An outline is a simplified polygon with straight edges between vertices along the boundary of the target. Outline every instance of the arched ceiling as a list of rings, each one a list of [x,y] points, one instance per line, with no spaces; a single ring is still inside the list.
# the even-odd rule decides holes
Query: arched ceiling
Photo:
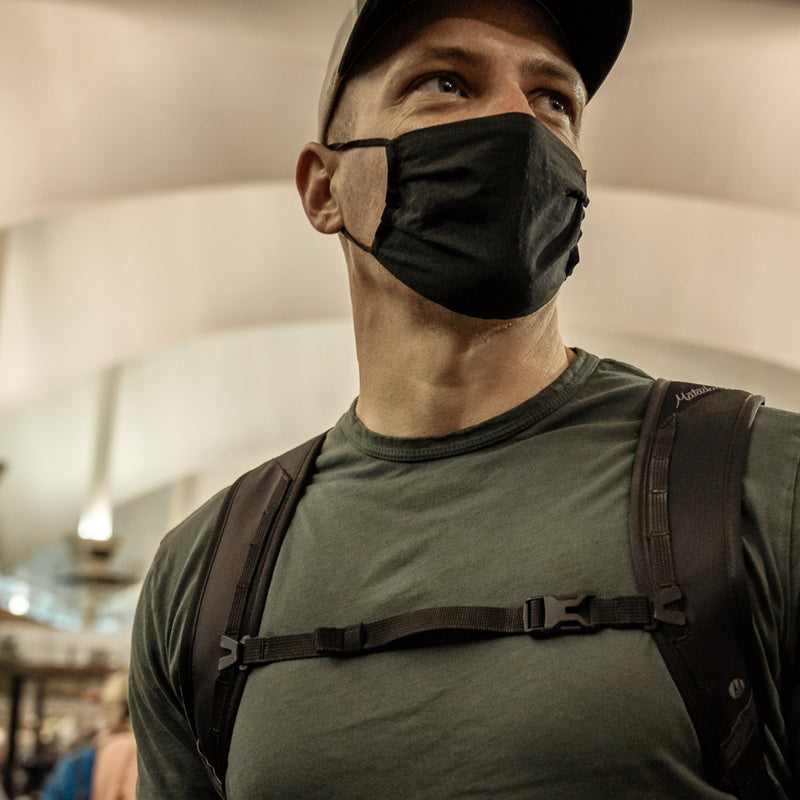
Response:
[[[160,538],[171,524],[250,465],[336,421],[356,392],[356,375],[342,259],[335,241],[310,231],[291,186],[296,152],[314,133],[316,103],[330,41],[349,0],[193,0],[0,0],[0,301],[0,459],[7,467],[0,479],[0,573],[19,575],[36,585],[54,585],[66,533],[74,531],[91,482],[100,375],[120,364],[119,397],[111,439],[110,480],[120,567],[140,578]],[[800,3],[759,0],[635,0],[634,26],[621,62],[588,110],[583,149],[591,196],[578,271],[565,287],[561,311],[569,343],[635,362],[657,374],[749,386],[780,406],[800,408],[800,327],[795,310],[800,293],[797,246],[800,229],[800,106],[795,85],[800,69]],[[106,604],[124,623],[135,599],[135,585]],[[80,600],[56,586],[68,604]]]

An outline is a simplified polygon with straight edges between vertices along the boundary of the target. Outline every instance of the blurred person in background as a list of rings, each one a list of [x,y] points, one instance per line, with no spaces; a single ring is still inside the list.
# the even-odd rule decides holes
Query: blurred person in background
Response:
[[[91,743],[70,752],[61,757],[57,762],[51,774],[43,785],[41,792],[41,800],[90,800],[91,794],[92,774],[96,753],[96,743]]]
[[[128,671],[113,673],[107,678],[100,693],[99,731],[92,743],[62,757],[43,787],[41,795],[41,800],[134,800],[137,776],[135,740],[131,728],[128,701]]]
[[[128,700],[128,672],[119,672],[109,677],[101,694],[102,711],[105,723],[105,728],[98,737],[97,751],[93,770],[90,800],[134,800],[137,780],[136,745],[131,727]]]

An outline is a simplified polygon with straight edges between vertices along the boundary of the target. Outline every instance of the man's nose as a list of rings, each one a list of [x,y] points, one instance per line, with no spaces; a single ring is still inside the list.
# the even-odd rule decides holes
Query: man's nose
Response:
[[[488,113],[492,115],[513,112],[525,113],[533,115],[533,111],[528,97],[521,87],[512,80],[495,88],[491,93],[488,99]]]

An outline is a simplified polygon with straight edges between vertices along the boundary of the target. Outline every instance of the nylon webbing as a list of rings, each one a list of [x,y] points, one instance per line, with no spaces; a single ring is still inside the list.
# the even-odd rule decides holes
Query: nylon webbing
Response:
[[[588,595],[571,596],[541,596],[528,599],[521,606],[503,607],[461,606],[429,608],[404,613],[373,622],[356,624],[343,628],[317,628],[314,632],[266,637],[249,637],[237,642],[226,636],[221,637],[221,645],[229,654],[220,660],[220,670],[238,663],[240,667],[260,666],[283,661],[317,657],[362,655],[400,647],[434,645],[485,637],[521,634],[545,636],[566,633],[590,632],[609,627],[637,627],[648,628],[654,624],[653,607],[649,597],[643,595],[612,598],[600,598]]]
[[[249,545],[245,565],[235,590],[228,625],[226,632],[230,635],[239,636],[246,607],[245,602],[252,585],[263,547],[278,509],[283,501],[290,484],[288,476],[282,475],[277,482],[266,508],[260,520],[255,536]]]
[[[647,476],[647,501],[649,553],[650,568],[656,585],[662,588],[676,586],[676,580],[668,508],[669,486],[669,466],[675,431],[675,422],[673,417],[656,431],[653,441],[653,449]]]

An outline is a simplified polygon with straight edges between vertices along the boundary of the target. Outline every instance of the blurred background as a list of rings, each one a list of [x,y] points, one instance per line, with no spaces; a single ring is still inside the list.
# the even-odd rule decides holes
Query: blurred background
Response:
[[[61,752],[90,733],[95,717],[88,699],[109,672],[127,663],[132,615],[143,576],[164,532],[243,471],[335,423],[356,394],[356,370],[344,266],[336,238],[317,235],[307,224],[292,184],[296,154],[315,135],[316,102],[332,39],[348,0],[0,0],[0,767],[6,788],[22,794]],[[619,64],[587,112],[583,149],[591,195],[578,270],[562,292],[562,318],[568,344],[635,363],[656,375],[750,388],[767,396],[768,404],[800,411],[800,255],[800,96],[800,1],[790,0],[636,0],[632,36]]]

